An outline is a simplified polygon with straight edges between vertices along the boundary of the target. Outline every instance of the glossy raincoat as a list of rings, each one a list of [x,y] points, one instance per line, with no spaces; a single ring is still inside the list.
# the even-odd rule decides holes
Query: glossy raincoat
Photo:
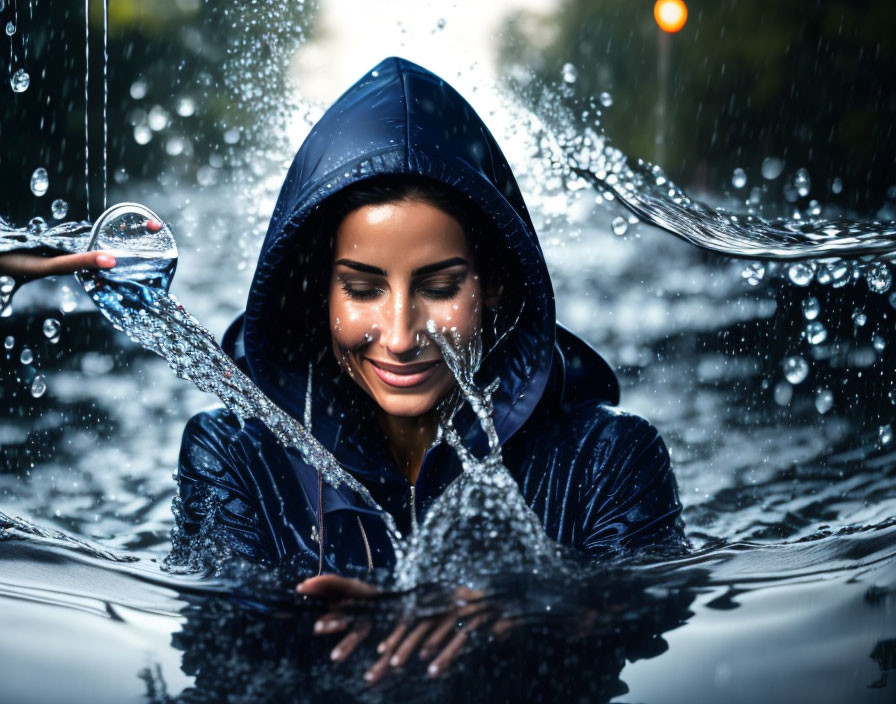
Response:
[[[373,417],[373,402],[335,365],[327,331],[310,330],[328,322],[325,294],[331,254],[316,218],[325,199],[349,185],[376,175],[412,174],[442,181],[466,196],[493,222],[501,251],[514,263],[517,279],[504,284],[516,304],[488,320],[495,333],[476,379],[484,385],[498,376],[502,382],[494,398],[496,426],[505,463],[552,538],[587,555],[602,556],[647,547],[680,549],[685,545],[677,489],[666,449],[656,430],[643,419],[614,410],[620,390],[612,370],[592,348],[556,323],[552,285],[530,216],[508,164],[489,131],[468,103],[441,78],[408,61],[389,57],[341,96],[310,132],[287,173],[261,252],[245,311],[227,331],[222,345],[268,396],[305,425],[394,517],[403,534],[412,529],[411,511],[418,520],[461,469],[454,450],[442,442],[427,451],[414,488],[399,470]],[[319,485],[317,471],[305,463],[297,451],[283,447],[261,423],[251,420],[242,425],[227,410],[198,413],[186,426],[179,463],[175,545],[180,551],[210,536],[237,555],[309,573],[317,570],[322,527],[324,569],[352,575],[395,561],[382,518],[350,489]],[[463,409],[455,420],[467,447],[484,455],[487,442],[471,411]]]

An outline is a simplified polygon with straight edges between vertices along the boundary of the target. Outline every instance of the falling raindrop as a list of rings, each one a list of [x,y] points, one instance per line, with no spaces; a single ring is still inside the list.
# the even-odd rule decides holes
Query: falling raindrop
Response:
[[[879,427],[879,431],[878,438],[881,445],[884,446],[888,445],[892,442],[893,438],[893,434],[892,427],[888,424]]]
[[[793,391],[793,387],[787,381],[781,381],[775,385],[773,393],[775,402],[781,406],[785,406],[789,405],[792,399]]]
[[[801,383],[807,378],[809,370],[809,366],[805,359],[799,356],[792,356],[785,359],[783,365],[784,374],[788,382],[795,385]]]
[[[0,276],[0,294],[10,294],[15,287],[15,281],[12,277],[6,276]]]
[[[813,321],[808,323],[805,330],[805,336],[810,345],[815,345],[820,344],[827,339],[828,333],[824,326],[819,321]]]
[[[60,298],[61,296],[60,309],[63,313],[72,313],[77,307],[77,300],[75,294],[69,286],[63,285],[61,289]]]
[[[20,362],[24,365],[28,365],[32,363],[34,359],[33,352],[28,347],[24,347],[21,352],[20,357]]]
[[[49,184],[48,174],[45,168],[40,168],[34,169],[30,182],[30,186],[32,193],[36,196],[40,197],[46,194]]]
[[[62,199],[55,199],[51,205],[51,211],[54,218],[58,220],[65,218],[68,213],[68,203]]]
[[[13,21],[8,21],[5,28],[5,31],[8,36],[14,35],[16,31],[16,27]]]
[[[739,167],[734,169],[732,177],[732,185],[737,189],[741,189],[746,185],[747,181],[747,177],[746,172],[741,168]]]
[[[152,139],[152,131],[146,124],[139,124],[134,127],[133,132],[135,142],[140,145],[148,144]]]
[[[178,99],[176,110],[177,114],[182,117],[188,117],[193,115],[195,111],[195,102],[190,96],[183,96]]]
[[[865,313],[860,310],[855,310],[852,315],[852,319],[855,326],[860,327],[864,326],[867,321],[867,317]]]
[[[843,186],[842,180],[838,177],[834,178],[831,186],[831,190],[833,194],[838,194],[842,192]]]
[[[19,68],[14,72],[10,78],[10,83],[13,91],[17,93],[21,93],[27,90],[30,85],[30,76],[25,69]]]
[[[804,263],[794,263],[788,269],[788,277],[793,284],[804,287],[811,282],[813,276],[813,272],[810,266]]]
[[[575,82],[577,79],[577,70],[571,63],[567,63],[563,65],[561,72],[563,82],[565,82],[570,84]]]
[[[751,286],[756,286],[763,280],[765,273],[765,266],[760,262],[753,262],[745,267],[740,276]]]
[[[810,178],[808,172],[804,167],[797,170],[794,179],[794,187],[796,188],[797,192],[800,197],[805,197],[809,194],[810,188]]]
[[[139,100],[145,97],[147,92],[147,85],[145,81],[141,79],[138,79],[131,84],[129,92],[132,98],[136,100]]]
[[[883,336],[879,335],[875,335],[872,339],[872,343],[874,348],[878,353],[882,353],[887,346],[887,342]]]
[[[33,379],[30,389],[31,395],[35,398],[39,398],[47,391],[47,385],[43,375],[39,374]]]
[[[826,388],[821,388],[816,393],[815,406],[819,414],[826,414],[833,406],[834,402],[834,397],[832,391]]]
[[[441,30],[442,28],[443,30],[446,25],[446,19],[444,18],[439,18],[437,21],[437,28]]]
[[[626,219],[620,216],[614,218],[611,225],[613,231],[616,235],[621,236],[625,234],[627,230],[628,225]]]
[[[14,347],[15,341],[14,336],[10,335],[5,338],[4,343],[4,347],[6,350],[10,350]]]
[[[601,104],[605,107],[609,107],[613,105],[613,99],[612,95],[608,92],[605,91],[600,94],[599,99]]]
[[[49,318],[43,321],[42,331],[45,337],[53,344],[58,343],[60,337],[61,325],[58,319],[53,318]]]
[[[156,131],[164,130],[169,125],[169,116],[168,112],[158,105],[154,105],[150,110],[147,117],[148,124],[151,130]]]
[[[761,167],[761,175],[767,180],[773,180],[779,177],[785,166],[784,161],[776,157],[766,157],[763,161]]]
[[[820,312],[820,304],[817,298],[813,296],[810,296],[802,302],[802,309],[804,317],[808,320],[815,320],[818,316]]]

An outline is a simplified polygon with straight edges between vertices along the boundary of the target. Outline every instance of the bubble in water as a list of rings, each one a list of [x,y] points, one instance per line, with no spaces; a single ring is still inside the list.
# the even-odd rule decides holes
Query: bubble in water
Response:
[[[136,100],[139,100],[145,97],[147,92],[147,85],[145,81],[141,79],[138,79],[131,84],[129,92],[132,98]]]
[[[819,414],[825,414],[833,407],[834,401],[834,397],[832,391],[826,388],[821,388],[816,393],[815,402],[815,406]]]
[[[785,164],[783,160],[777,157],[771,157],[771,156],[764,159],[761,166],[761,175],[767,180],[773,180],[779,177],[782,172],[783,172]]]
[[[887,346],[887,342],[883,336],[879,335],[875,335],[872,339],[872,343],[874,348],[878,353],[882,353]]]
[[[751,286],[756,286],[763,280],[765,273],[765,266],[760,262],[753,262],[745,267],[740,276]]]
[[[611,224],[614,233],[619,236],[624,235],[627,230],[628,225],[626,219],[620,216],[615,218],[614,218]]]
[[[800,197],[805,197],[809,194],[810,188],[810,179],[808,171],[804,168],[797,169],[794,179],[794,185]]]
[[[892,442],[893,438],[893,434],[892,427],[888,424],[879,427],[878,439],[881,445],[884,446],[888,445]]]
[[[737,189],[741,189],[746,185],[747,181],[747,177],[746,172],[741,168],[739,167],[734,169],[732,177],[732,185]]]
[[[51,207],[52,214],[55,219],[60,220],[64,218],[68,213],[68,203],[62,199],[57,199],[52,202]]]
[[[10,78],[10,84],[13,91],[17,93],[21,93],[27,90],[30,85],[30,76],[26,70],[21,68],[15,71]]]
[[[177,114],[183,117],[188,117],[193,115],[195,111],[195,102],[190,96],[182,96],[177,100],[176,110]]]
[[[14,35],[16,31],[16,27],[13,21],[8,21],[5,28],[6,34],[10,36]]]
[[[43,375],[38,374],[33,380],[30,388],[31,394],[34,398],[39,398],[47,391],[47,385]]]
[[[15,341],[14,336],[10,335],[5,338],[4,343],[4,347],[6,350],[10,350],[14,347]]]
[[[781,406],[785,406],[789,405],[792,399],[793,392],[793,388],[791,384],[785,381],[780,381],[774,388],[774,399],[777,404]]]
[[[871,265],[866,272],[865,277],[867,283],[870,290],[876,293],[883,293],[890,289],[892,282],[892,273],[887,265],[882,262],[878,262]]]
[[[24,347],[21,352],[20,357],[20,362],[25,365],[28,365],[32,363],[34,359],[33,352],[28,347]]]
[[[158,105],[154,105],[150,110],[147,117],[148,124],[151,130],[156,131],[164,130],[169,125],[169,114],[165,109]]]
[[[822,263],[819,267],[816,278],[818,282],[824,285],[830,285],[835,288],[839,288],[844,286],[850,282],[851,278],[851,267],[845,262],[840,261],[829,263]]]
[[[838,176],[832,180],[831,190],[833,194],[838,194],[842,192],[843,186],[842,180]]]
[[[788,277],[793,284],[804,287],[811,282],[813,275],[812,267],[804,263],[794,263],[788,269]]]
[[[796,385],[802,382],[807,378],[809,370],[809,366],[805,359],[800,356],[792,356],[784,359],[783,368],[785,377],[790,384]]]
[[[821,308],[818,300],[815,296],[810,296],[802,302],[802,309],[804,317],[808,320],[814,320],[818,317]]]
[[[819,321],[814,321],[807,324],[805,331],[806,338],[810,345],[815,345],[820,344],[827,339],[828,333],[824,326]]]
[[[148,144],[152,139],[152,131],[146,124],[139,124],[134,127],[133,132],[135,142],[140,145]]]
[[[562,80],[567,83],[574,83],[577,79],[577,71],[575,67],[570,63],[563,64],[562,71],[561,69]]]
[[[12,292],[15,287],[15,281],[12,277],[6,276],[0,276],[0,294],[8,294]]]
[[[613,99],[612,95],[608,92],[605,91],[600,94],[599,99],[601,104],[605,107],[609,107],[613,105]]]
[[[54,344],[58,342],[60,337],[61,325],[58,319],[53,318],[49,318],[43,321],[42,331],[45,337]]]
[[[46,194],[49,184],[48,174],[45,168],[40,167],[40,168],[35,169],[31,177],[30,186],[32,193],[36,196],[40,197]]]

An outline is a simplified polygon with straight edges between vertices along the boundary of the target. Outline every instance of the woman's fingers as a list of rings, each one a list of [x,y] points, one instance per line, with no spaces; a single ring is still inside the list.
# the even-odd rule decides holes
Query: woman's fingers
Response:
[[[332,574],[327,574],[310,578],[297,585],[296,590],[300,595],[321,599],[334,600],[371,597],[379,594],[379,589],[374,585],[355,579],[351,579]]]
[[[402,623],[397,626],[387,638],[378,645],[377,650],[378,654],[390,653],[395,650],[395,649],[407,630],[406,624]]]
[[[27,254],[13,253],[0,256],[0,273],[16,277],[30,279],[61,274],[73,273],[79,270],[86,269],[111,268],[116,265],[115,257],[106,252],[98,251],[92,251],[83,253],[45,257]]]
[[[343,631],[350,625],[350,619],[342,614],[336,613],[328,613],[318,619],[315,623],[313,628],[315,635],[323,635],[335,633]]]
[[[433,678],[438,677],[445,672],[453,660],[454,660],[461,650],[468,637],[470,632],[477,628],[484,622],[487,616],[484,612],[467,621],[432,662],[427,669],[427,675]]]
[[[419,654],[421,659],[429,659],[438,649],[441,644],[445,639],[456,627],[458,619],[458,615],[452,612],[443,617],[436,628],[423,643]]]
[[[402,667],[423,639],[434,623],[434,619],[426,619],[418,624],[404,639],[398,646],[389,661],[390,666],[394,668]]]
[[[370,621],[362,621],[339,642],[333,649],[330,655],[331,659],[337,662],[341,662],[348,658],[357,647],[367,636],[371,632],[372,625]]]

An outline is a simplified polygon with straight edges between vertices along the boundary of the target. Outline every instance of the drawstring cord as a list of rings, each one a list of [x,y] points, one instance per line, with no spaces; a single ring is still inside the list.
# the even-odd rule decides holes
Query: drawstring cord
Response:
[[[322,490],[323,486],[322,469],[318,467],[317,474],[317,487],[318,491],[317,504],[317,521],[319,550],[318,575],[321,575],[323,571],[324,553],[324,534],[323,513]],[[312,379],[313,365],[309,361],[308,370],[306,392],[303,419],[306,431],[310,434],[312,429]]]

